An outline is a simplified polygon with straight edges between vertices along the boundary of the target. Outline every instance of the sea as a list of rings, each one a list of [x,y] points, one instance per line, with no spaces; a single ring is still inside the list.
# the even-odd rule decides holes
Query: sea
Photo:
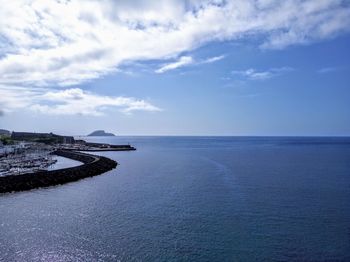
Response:
[[[350,261],[350,138],[340,137],[118,137],[84,137],[89,141],[116,144],[130,144],[136,147],[137,151],[121,152],[102,152],[96,153],[116,160],[119,164],[117,168],[102,175],[63,185],[17,193],[0,194],[0,261]]]

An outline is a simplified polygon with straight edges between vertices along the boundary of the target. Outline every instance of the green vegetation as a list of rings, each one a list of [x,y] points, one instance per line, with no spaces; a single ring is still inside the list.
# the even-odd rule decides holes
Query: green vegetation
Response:
[[[11,138],[10,136],[4,135],[0,135],[0,141],[5,145],[13,145],[14,143],[14,142]]]

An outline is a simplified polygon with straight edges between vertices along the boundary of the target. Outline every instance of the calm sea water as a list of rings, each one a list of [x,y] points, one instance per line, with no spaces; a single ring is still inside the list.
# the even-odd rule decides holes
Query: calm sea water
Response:
[[[106,152],[102,154],[118,161],[120,165],[114,170],[99,176],[60,186],[0,196],[0,261],[259,261],[350,261],[350,138],[258,138],[212,137],[113,137],[109,138],[89,138],[91,142],[130,143],[139,149],[134,152]]]
[[[74,160],[59,156],[54,155],[53,158],[53,159],[57,160],[57,162],[53,164],[48,167],[48,170],[54,170],[71,167],[82,165],[84,163]]]

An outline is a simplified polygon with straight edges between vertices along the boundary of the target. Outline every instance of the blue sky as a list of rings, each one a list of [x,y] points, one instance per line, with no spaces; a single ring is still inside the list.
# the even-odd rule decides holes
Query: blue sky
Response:
[[[36,1],[21,3],[4,2],[0,17],[0,129],[52,132],[67,134],[85,134],[97,128],[124,135],[350,135],[350,51],[350,5],[345,1],[335,0],[283,1],[266,0],[232,1],[163,1],[158,3],[138,0],[117,2],[103,1],[51,1]]]

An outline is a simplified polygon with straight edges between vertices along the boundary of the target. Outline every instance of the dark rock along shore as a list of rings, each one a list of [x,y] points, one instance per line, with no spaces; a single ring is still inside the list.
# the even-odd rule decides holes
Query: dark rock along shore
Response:
[[[15,175],[0,177],[0,193],[3,193],[29,190],[37,188],[57,185],[75,181],[85,178],[102,174],[113,169],[117,166],[117,162],[108,158],[102,156],[98,156],[72,151],[59,150],[54,152],[54,154],[82,162],[83,165],[58,170],[44,171],[20,175]]]

